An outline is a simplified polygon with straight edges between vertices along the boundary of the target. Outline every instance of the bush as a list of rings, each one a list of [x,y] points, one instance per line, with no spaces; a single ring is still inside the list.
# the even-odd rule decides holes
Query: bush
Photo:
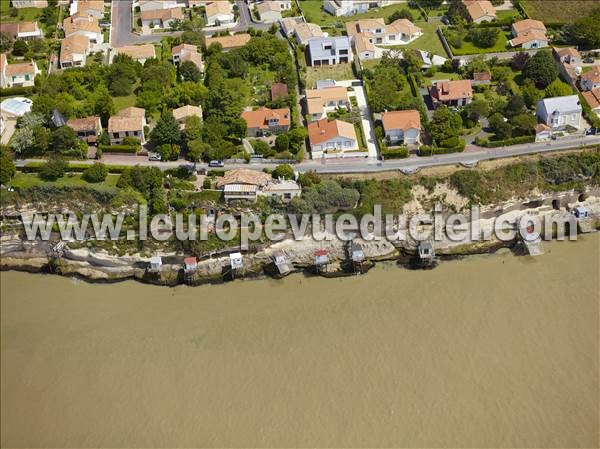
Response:
[[[15,86],[17,87],[5,88],[0,89],[0,97],[19,96],[28,96],[34,94],[36,90],[35,86]]]
[[[292,166],[288,164],[281,164],[283,165],[278,165],[275,169],[272,174],[273,178],[277,179],[278,178],[282,178],[286,179],[291,180],[295,179],[295,175],[294,170]]]
[[[139,146],[126,145],[123,144],[119,145],[99,145],[100,150],[104,153],[116,153],[133,154],[137,154],[138,150],[139,150]]]
[[[40,177],[46,180],[53,181],[63,176],[68,168],[68,164],[65,159],[58,155],[54,155],[44,164],[43,164],[40,170]]]
[[[207,178],[204,179],[202,186],[203,189],[210,189],[212,188],[212,184],[211,179],[207,177]]]
[[[95,163],[83,172],[83,178],[88,182],[92,183],[96,183],[103,182],[106,178],[108,174],[108,168],[104,164],[100,163]]]

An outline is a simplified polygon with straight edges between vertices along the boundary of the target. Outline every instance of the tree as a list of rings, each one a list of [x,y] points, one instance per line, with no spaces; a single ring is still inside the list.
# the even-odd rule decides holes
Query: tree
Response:
[[[462,113],[464,118],[469,121],[473,124],[478,121],[479,121],[481,117],[488,117],[490,110],[488,102],[484,99],[480,98],[477,98],[463,108]]]
[[[0,148],[0,184],[4,185],[8,183],[12,179],[16,173],[16,168],[8,147],[2,145]]]
[[[50,139],[50,131],[43,126],[39,125],[34,126],[19,128],[12,137],[11,144],[16,153],[23,157],[34,155],[41,155],[47,150]]]
[[[188,146],[187,153],[187,159],[194,162],[198,162],[203,159],[208,159],[205,157],[210,149],[210,145],[202,142],[199,138],[194,140],[188,141],[187,148]]]
[[[188,117],[185,121],[185,135],[186,141],[196,140],[201,138],[202,132],[202,122],[201,118],[195,115]]]
[[[512,132],[512,128],[511,126],[500,113],[494,113],[489,119],[489,124],[490,128],[494,133],[497,140],[503,140],[511,137]]]
[[[526,64],[530,57],[529,53],[522,51],[520,51],[515,54],[512,58],[511,63],[511,67],[515,70],[519,70],[517,71],[523,70]]]
[[[521,93],[524,99],[525,103],[528,108],[532,108],[536,106],[537,102],[544,96],[544,92],[538,89],[533,81],[528,78],[521,87]]]
[[[88,182],[92,183],[96,183],[103,182],[106,178],[108,174],[108,168],[104,164],[100,163],[94,163],[93,165],[85,170],[83,174],[83,178]]]
[[[545,96],[546,98],[572,95],[573,93],[572,89],[569,85],[557,78],[545,88]]]
[[[523,70],[523,75],[527,78],[531,79],[535,83],[537,87],[544,88],[551,84],[559,75],[558,69],[550,51],[542,50],[537,53],[527,61]]]
[[[520,114],[524,110],[525,106],[525,102],[522,96],[517,94],[518,95],[512,95],[509,99],[505,111],[507,116],[510,117]]]
[[[576,20],[573,29],[575,39],[579,45],[588,48],[600,48],[600,7],[594,9],[588,14]]]
[[[285,134],[281,134],[276,137],[275,144],[275,148],[277,152],[280,152],[289,151],[290,141],[289,137]]]
[[[12,54],[15,56],[19,56],[20,57],[25,55],[29,50],[29,48],[25,40],[19,39],[17,39],[13,44]]]
[[[453,112],[446,106],[442,105],[436,109],[428,126],[428,131],[430,135],[438,144],[453,137],[458,137],[462,127],[462,120],[460,114]]]
[[[495,45],[499,35],[499,29],[495,27],[489,27],[485,28],[471,28],[467,35],[467,40],[471,41],[476,46],[480,48],[490,48]]]
[[[44,179],[53,181],[63,176],[66,172],[68,168],[68,164],[66,160],[62,157],[58,155],[53,154],[44,165],[40,168],[40,176]]]
[[[528,135],[533,134],[537,121],[535,116],[531,114],[524,113],[515,116],[510,119],[510,122],[513,127],[513,134],[520,135]]]
[[[251,141],[251,144],[253,148],[255,153],[264,157],[269,157],[275,154],[275,152],[265,141],[256,139],[256,140]]]
[[[160,146],[160,153],[163,161],[167,161],[169,160],[174,161],[178,160],[181,150],[179,145],[165,143]]]
[[[295,179],[295,175],[294,170],[292,166],[288,164],[281,164],[283,165],[279,165],[274,169],[272,174],[273,178],[277,179],[281,178],[282,179],[286,179],[291,180]]]
[[[4,32],[0,32],[0,53],[8,53],[11,49],[14,41],[13,37],[9,34]]]
[[[181,139],[179,124],[170,112],[163,114],[155,127],[150,134],[151,141],[158,146],[165,144],[178,144]]]
[[[498,82],[499,83],[505,84],[510,78],[512,73],[512,71],[509,67],[503,66],[495,66],[497,67],[493,67],[491,72],[492,74],[492,78],[493,80]]]
[[[109,67],[107,74],[107,84],[111,93],[116,96],[127,96],[131,94],[133,89],[133,86],[138,77],[138,74],[136,68],[132,62],[126,59],[117,59],[123,55],[118,55]]]
[[[79,141],[76,134],[73,129],[67,126],[63,126],[56,129],[52,134],[52,145],[55,151],[65,151],[70,150],[78,146]]]
[[[399,19],[407,19],[411,21],[412,22],[414,22],[414,18],[413,15],[409,9],[405,8],[398,10],[393,13],[387,18],[386,23],[389,24]]]
[[[247,133],[247,124],[245,120],[241,118],[237,118],[231,121],[230,130],[231,135],[240,139],[246,137]]]
[[[181,78],[185,81],[191,81],[196,82],[200,80],[201,73],[198,67],[191,61],[185,61],[179,65],[179,71]]]
[[[104,85],[99,85],[90,97],[90,103],[93,114],[94,114],[100,117],[103,124],[106,125],[108,124],[108,120],[115,112],[115,108],[113,99],[108,90]]]

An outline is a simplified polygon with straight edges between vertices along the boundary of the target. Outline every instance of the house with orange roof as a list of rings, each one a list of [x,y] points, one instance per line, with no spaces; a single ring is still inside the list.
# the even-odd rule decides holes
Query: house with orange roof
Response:
[[[117,115],[109,118],[108,127],[108,131],[110,139],[112,145],[122,144],[125,137],[131,137],[139,139],[141,144],[145,144],[145,138],[144,127],[147,125],[145,117],[145,109],[134,107],[128,107],[119,112]]]
[[[90,45],[89,40],[86,36],[78,35],[72,35],[61,40],[61,49],[59,61],[61,68],[66,68],[82,66],[86,65],[86,60],[89,53]]]
[[[318,158],[323,157],[327,154],[340,155],[345,152],[357,150],[359,148],[356,133],[353,125],[349,123],[338,120],[329,121],[326,117],[322,119],[308,124],[308,132],[312,158]]]
[[[347,89],[342,86],[332,86],[319,89],[307,89],[306,92],[305,97],[307,113],[310,121],[318,120],[327,117],[327,113],[342,109],[351,110],[351,104],[349,98]]]
[[[451,107],[460,107],[470,103],[473,98],[473,92],[471,82],[470,80],[452,80],[448,81],[437,81],[428,89],[435,108],[441,104]]]
[[[266,23],[273,23],[278,21],[282,19],[282,12],[291,9],[291,0],[272,0],[270,1],[264,1],[256,5],[256,11],[258,12],[261,22]]]
[[[409,19],[399,19],[389,24],[385,24],[384,18],[373,18],[347,22],[346,29],[348,36],[353,37],[357,35],[361,35],[367,38],[371,44],[384,46],[389,45],[404,45],[413,41],[423,35],[421,28],[417,27]]]
[[[116,54],[124,54],[129,56],[133,59],[143,64],[144,64],[146,60],[156,58],[156,54],[154,45],[150,44],[144,44],[140,45],[134,45],[119,47],[113,49],[113,59]]]
[[[77,14],[88,16],[92,16],[98,19],[102,19],[104,15],[104,0],[73,0],[69,8],[70,17]]]
[[[218,44],[222,46],[223,51],[241,47],[245,45],[250,41],[251,37],[248,33],[242,33],[229,36],[211,37],[207,37],[205,41],[207,49],[213,44]]]
[[[197,47],[193,45],[187,44],[182,44],[172,48],[172,60],[174,64],[182,63],[187,61],[191,61],[200,71],[202,73],[204,72],[204,68],[201,54],[197,51]]]
[[[33,86],[35,78],[40,72],[35,61],[24,62],[15,64],[8,64],[8,62],[5,54],[0,54],[0,87],[4,88],[19,87],[26,87]]]
[[[463,2],[466,8],[469,17],[472,22],[477,24],[485,22],[490,22],[497,19],[495,8],[490,1],[486,0],[464,0]]]
[[[102,131],[100,117],[94,116],[89,117],[67,120],[66,126],[70,127],[76,133],[78,138],[88,144],[96,145],[98,137]]]
[[[179,108],[173,109],[172,114],[175,119],[179,124],[181,130],[185,130],[186,120],[191,117],[198,117],[202,122],[202,109],[200,106],[186,105]]]
[[[142,22],[142,27],[149,28],[158,28],[162,29],[169,28],[177,21],[182,21],[184,18],[182,8],[168,8],[166,9],[161,9],[142,11],[140,14],[140,18]]]
[[[42,38],[43,34],[39,26],[37,21],[19,21],[21,22],[7,23],[0,23],[0,33],[8,35],[14,39],[19,39],[28,40]]]
[[[421,126],[420,115],[417,110],[404,110],[398,111],[381,112],[381,119],[384,130],[387,142],[391,145],[397,144],[414,145],[420,143],[420,132]]]
[[[63,20],[63,29],[66,37],[74,36],[74,35],[87,37],[91,45],[98,44],[102,44],[104,41],[103,33],[98,23],[98,19],[90,15],[82,15],[78,14],[68,17]]]
[[[247,135],[250,137],[260,137],[269,134],[275,134],[289,130],[291,122],[290,108],[272,109],[263,107],[256,110],[242,112],[241,117],[247,122]]]
[[[583,92],[582,94],[584,98],[592,110],[600,117],[600,88],[596,88],[589,91]]]
[[[215,1],[210,3],[205,6],[205,18],[206,26],[218,26],[231,24],[235,22],[235,17],[233,12],[232,5],[229,1]]]
[[[512,23],[512,35],[513,37],[509,42],[512,47],[520,46],[524,49],[533,49],[547,47],[548,45],[548,38],[546,34],[546,28],[542,21],[530,19],[526,19]]]
[[[580,77],[580,86],[582,91],[590,91],[594,89],[600,88],[600,65],[597,65],[590,68],[592,69],[584,73]]]

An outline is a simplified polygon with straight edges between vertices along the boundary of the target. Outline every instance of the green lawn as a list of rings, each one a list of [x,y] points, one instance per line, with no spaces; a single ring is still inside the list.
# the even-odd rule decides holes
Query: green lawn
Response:
[[[18,12],[15,17],[10,16],[10,0],[0,0],[0,21],[4,23],[9,23],[21,21],[34,21],[38,19],[42,12],[42,8],[21,8],[17,10]]]
[[[515,9],[512,9],[508,10],[496,11],[497,18],[498,20],[502,20],[508,18],[510,18],[516,20],[520,20],[521,16],[519,12]]]
[[[137,95],[133,94],[132,95],[121,97],[113,97],[113,100],[115,107],[116,112],[122,111],[121,110],[131,106],[134,106],[136,101],[136,96]]]
[[[388,48],[405,49],[416,49],[426,51],[443,57],[447,56],[443,48],[441,41],[436,32],[439,23],[431,23],[423,21],[416,21],[415,25],[422,29],[423,35],[407,45],[402,45],[390,47]]]
[[[372,9],[367,12],[350,16],[344,16],[336,17],[326,12],[322,8],[323,2],[315,0],[299,0],[300,6],[307,21],[318,24],[323,27],[328,27],[333,26],[337,23],[363,19],[370,18],[386,18],[395,12],[404,9],[408,9],[408,3],[399,3],[381,8],[376,8]],[[411,9],[415,19],[420,16],[420,12],[416,9]]]
[[[315,67],[306,67],[306,88],[308,89],[315,88],[317,80],[324,79],[345,80],[356,79],[351,64],[340,64],[336,65]]]
[[[581,17],[587,16],[591,10],[598,6],[598,2],[594,0],[570,0],[566,2],[563,0],[521,0],[521,4],[531,19],[535,19],[547,23],[572,23]]]
[[[503,52],[512,50],[508,46],[508,41],[510,38],[509,32],[500,31],[498,38],[495,45],[490,48],[480,48],[476,46],[471,42],[469,42],[463,39],[462,48],[456,48],[451,46],[452,51],[455,56],[476,54],[495,53]]]
[[[56,186],[61,187],[65,186],[78,187],[84,186],[99,190],[116,190],[116,185],[120,176],[121,175],[112,174],[108,175],[105,181],[100,183],[89,183],[83,179],[81,174],[68,174],[59,179],[54,182],[45,181],[35,174],[31,174],[18,172],[17,173],[11,182],[11,186],[18,188],[26,188],[38,186]]]

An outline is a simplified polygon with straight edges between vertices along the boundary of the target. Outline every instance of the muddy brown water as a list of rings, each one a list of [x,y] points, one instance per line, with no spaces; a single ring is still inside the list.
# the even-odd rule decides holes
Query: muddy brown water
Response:
[[[186,446],[317,447],[599,447],[599,316],[600,233],[572,242],[545,243],[546,255],[537,258],[517,257],[508,252],[444,263],[432,271],[408,271],[389,264],[379,265],[365,276],[331,280],[294,275],[282,280],[239,281],[219,286],[164,288],[129,282],[107,285],[95,285],[60,277],[12,272],[1,273],[1,442],[3,447],[182,447]]]

